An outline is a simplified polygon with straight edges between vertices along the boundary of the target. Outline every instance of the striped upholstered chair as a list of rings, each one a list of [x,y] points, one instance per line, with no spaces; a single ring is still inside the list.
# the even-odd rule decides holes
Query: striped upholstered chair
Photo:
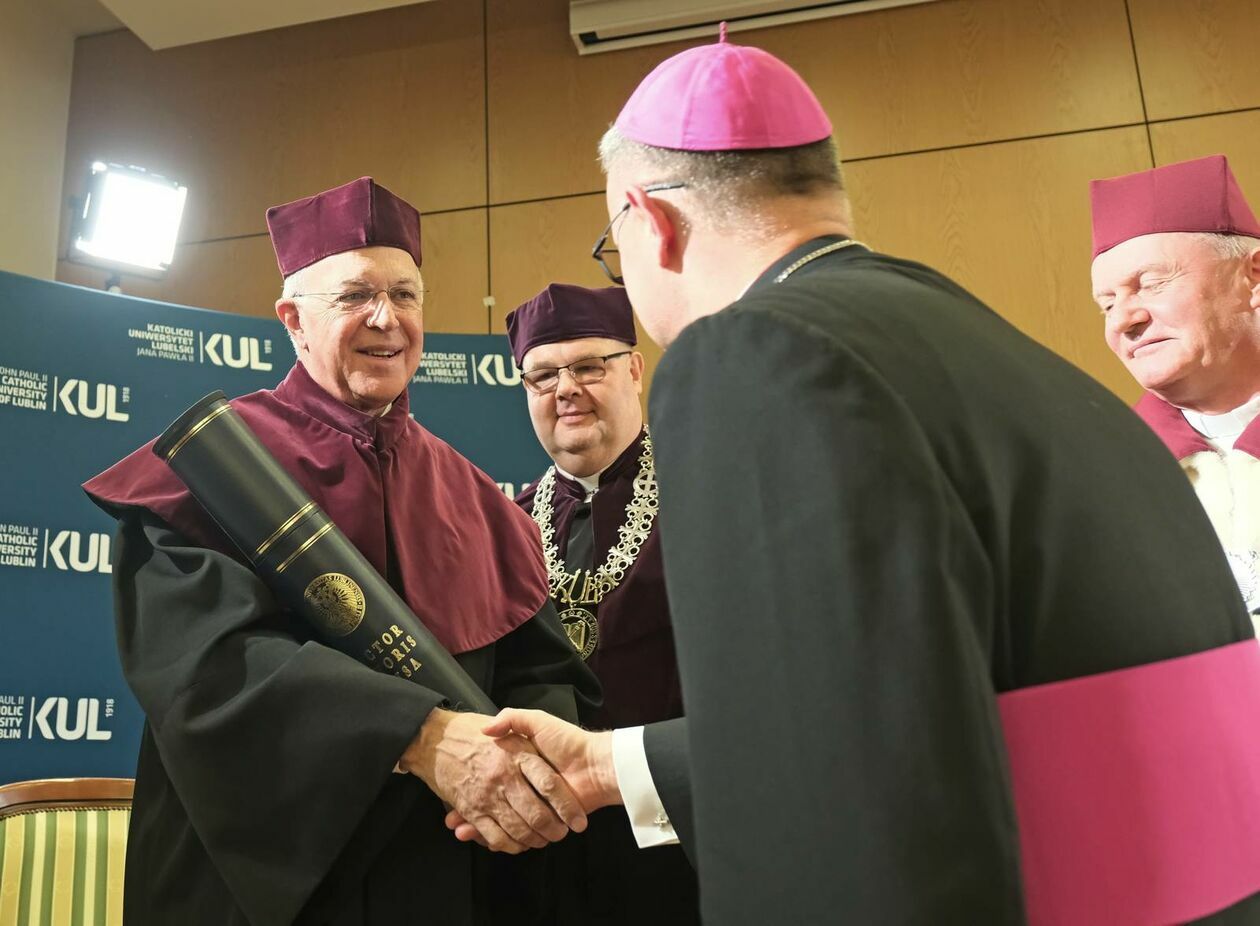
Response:
[[[57,779],[22,782],[0,786],[0,924],[27,926],[116,926],[122,922],[122,889],[125,852],[133,785],[132,779]]]

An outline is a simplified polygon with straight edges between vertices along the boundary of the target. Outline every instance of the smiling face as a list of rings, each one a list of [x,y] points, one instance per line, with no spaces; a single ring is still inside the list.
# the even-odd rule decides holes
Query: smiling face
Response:
[[[292,337],[301,362],[314,380],[330,395],[359,410],[376,415],[398,397],[407,386],[421,361],[423,346],[422,311],[401,311],[381,290],[410,290],[421,300],[421,277],[413,258],[403,250],[386,247],[370,247],[332,255],[304,269],[286,282],[286,295],[276,302],[276,311]],[[376,297],[358,310],[347,310],[334,301],[336,295],[354,292],[377,293]]]
[[[539,395],[527,391],[531,420],[540,443],[560,468],[573,475],[586,477],[602,471],[633,442],[642,425],[642,413],[639,401],[643,379],[643,356],[622,342],[607,338],[585,338],[536,346],[527,352],[522,361],[522,370],[527,373],[540,368],[566,366],[580,360],[629,351],[606,362],[604,378],[598,382],[579,385],[567,370],[560,373],[555,391]]]
[[[1105,341],[1142,387],[1175,405],[1211,412],[1228,410],[1246,401],[1255,390],[1256,361],[1260,356],[1256,303],[1260,303],[1249,259],[1224,257],[1208,238],[1192,233],[1162,233],[1135,237],[1098,256],[1092,267],[1094,297],[1105,314]]]

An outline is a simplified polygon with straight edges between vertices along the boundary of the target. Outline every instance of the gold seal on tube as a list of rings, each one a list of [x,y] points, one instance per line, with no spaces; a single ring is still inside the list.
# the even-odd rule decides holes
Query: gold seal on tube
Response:
[[[314,608],[327,631],[338,637],[346,636],[355,630],[361,622],[366,610],[365,597],[359,585],[349,576],[336,572],[319,575],[305,587],[304,597]]]

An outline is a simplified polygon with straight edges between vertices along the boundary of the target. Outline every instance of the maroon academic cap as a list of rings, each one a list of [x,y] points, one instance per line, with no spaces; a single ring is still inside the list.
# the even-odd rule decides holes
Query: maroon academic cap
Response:
[[[421,261],[419,213],[414,207],[369,177],[362,178],[303,199],[269,208],[266,214],[267,224],[281,274],[285,277],[333,254],[373,246],[394,247],[408,252],[419,267]]]
[[[1260,227],[1223,155],[1214,155],[1108,179],[1091,181],[1090,191],[1093,220],[1093,258],[1133,237],[1163,232],[1200,232],[1243,235],[1260,238]]]
[[[554,283],[507,315],[508,336],[513,356],[519,367],[529,349],[539,345],[590,337],[606,337],[634,346],[637,341],[631,305],[624,289],[620,287],[592,289],[570,284]]]

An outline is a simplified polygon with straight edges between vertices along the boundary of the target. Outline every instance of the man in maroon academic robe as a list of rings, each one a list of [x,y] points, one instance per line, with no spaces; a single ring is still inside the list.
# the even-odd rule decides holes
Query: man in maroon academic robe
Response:
[[[503,748],[479,732],[486,718],[445,710],[443,694],[368,667],[314,640],[312,630],[281,606],[167,467],[145,446],[84,486],[94,500],[120,520],[120,561],[115,571],[119,649],[125,676],[146,714],[127,860],[125,915],[128,924],[281,924],[474,923],[485,896],[467,846],[453,842],[441,824],[446,803],[474,822],[486,844],[514,852],[562,837],[565,822],[586,825],[580,806],[551,769],[520,739]],[[415,209],[367,177],[269,211],[267,219],[285,287],[276,307],[299,358],[280,386],[236,399],[232,404],[278,460],[391,584],[438,639],[497,703],[531,704],[573,719],[596,687],[563,633],[550,601],[535,527],[484,474],[409,417],[407,386],[423,352],[419,217]]]
[[[1260,399],[1260,226],[1224,156],[1216,155],[1092,183],[1094,254],[1092,269],[1094,296],[1104,314],[1106,342],[1146,392],[1136,409],[1177,458],[1212,521],[1253,618],[1260,610]]]
[[[575,648],[599,677],[604,693],[603,706],[583,713],[581,722],[596,729],[629,728],[618,735],[641,738],[641,726],[682,716],[683,708],[657,528],[657,491],[650,438],[641,409],[644,361],[637,350],[633,313],[623,288],[594,289],[554,283],[508,316],[508,334],[522,376],[534,431],[555,464],[516,500],[541,529],[552,600]],[[638,850],[659,843],[660,828],[649,821],[636,827],[619,808],[593,814],[589,831],[548,850],[548,924],[684,924],[700,922],[695,873],[678,846]]]

